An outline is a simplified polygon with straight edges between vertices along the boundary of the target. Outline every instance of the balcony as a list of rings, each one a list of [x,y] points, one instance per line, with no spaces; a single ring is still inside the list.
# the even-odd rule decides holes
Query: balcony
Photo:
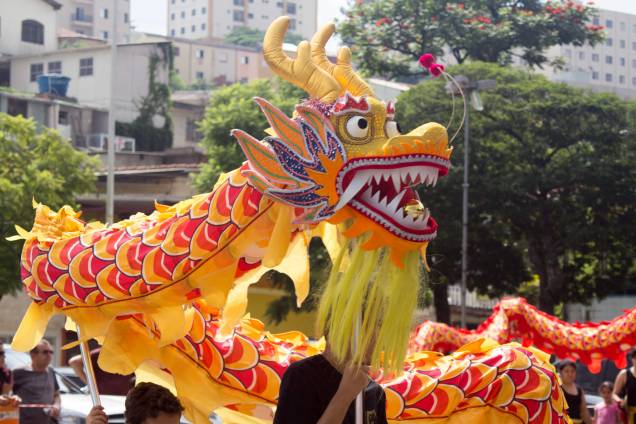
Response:
[[[88,135],[87,145],[90,151],[97,152],[106,152],[108,148],[108,134],[97,133]],[[121,136],[115,136],[115,152],[124,152],[135,153],[135,139]]]
[[[71,22],[77,24],[92,24],[93,22],[93,16],[91,15],[75,13],[71,14]]]

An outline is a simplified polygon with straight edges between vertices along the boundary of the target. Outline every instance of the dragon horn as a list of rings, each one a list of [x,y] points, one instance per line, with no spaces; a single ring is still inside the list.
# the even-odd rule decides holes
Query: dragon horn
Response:
[[[311,54],[313,62],[335,78],[341,88],[342,92],[348,91],[355,96],[367,95],[374,96],[373,91],[352,68],[351,61],[351,50],[347,47],[343,47],[339,50],[336,65],[330,62],[325,52],[325,45],[335,31],[335,24],[330,23],[323,26],[313,37],[311,41]]]
[[[297,46],[297,55],[295,59],[290,58],[282,51],[282,43],[289,24],[289,17],[281,16],[272,22],[265,35],[263,45],[263,56],[273,72],[285,80],[304,90],[312,97],[317,98],[326,103],[334,103],[340,90],[337,80],[311,61],[309,42],[304,41]]]

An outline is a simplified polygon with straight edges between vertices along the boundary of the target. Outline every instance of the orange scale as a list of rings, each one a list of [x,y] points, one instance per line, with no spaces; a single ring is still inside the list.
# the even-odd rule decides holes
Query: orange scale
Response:
[[[551,392],[553,387],[550,378],[536,368],[532,368],[525,371],[510,372],[507,374],[511,377],[516,388],[515,399],[523,399],[548,400],[551,396]]]
[[[176,256],[188,253],[192,236],[198,227],[204,222],[203,218],[193,220],[188,216],[186,215],[181,217],[171,225],[165,238],[161,244],[161,248],[168,254]]]
[[[48,254],[48,258],[52,265],[62,270],[66,270],[72,259],[83,250],[87,248],[80,243],[80,237],[75,237],[73,238],[56,241],[51,247]]]
[[[196,260],[200,260],[209,256],[211,252],[215,251],[218,245],[221,235],[228,225],[214,225],[206,221],[195,230],[190,243],[190,258]]]
[[[21,263],[25,268],[30,269],[35,258],[42,253],[38,247],[36,239],[32,241],[26,241],[21,253]]]
[[[212,198],[207,219],[208,222],[219,225],[229,222],[232,211],[232,202],[229,197],[230,190],[228,184],[224,184],[215,191]]]
[[[34,260],[32,270],[31,270],[34,280],[40,289],[44,291],[54,291],[53,282],[58,279],[60,275],[64,274],[64,272],[50,265],[47,256],[41,255]]]
[[[83,287],[95,287],[96,274],[110,264],[108,262],[101,260],[93,255],[92,249],[86,249],[81,252],[73,259],[69,265],[69,274],[75,283]]]
[[[192,219],[203,218],[208,215],[209,208],[211,200],[212,194],[205,195],[207,196],[202,196],[194,202],[189,211],[189,215]]]
[[[93,247],[93,251],[96,257],[103,260],[108,261],[114,260],[118,249],[120,246],[131,238],[126,231],[123,229],[112,233],[108,236],[103,238],[95,243]]]
[[[142,275],[145,282],[149,284],[156,284],[161,285],[168,284],[172,279],[172,270],[167,264],[167,260],[168,256],[160,249],[152,249],[150,253],[143,258],[142,269]]]
[[[258,364],[260,357],[257,348],[252,344],[241,336],[240,335],[236,335],[233,340],[232,347],[224,356],[225,362],[225,367],[228,369],[240,371],[254,368]]]
[[[155,247],[160,245],[164,240],[169,229],[172,224],[176,219],[176,217],[172,217],[158,223],[143,233],[142,239],[144,244]]]

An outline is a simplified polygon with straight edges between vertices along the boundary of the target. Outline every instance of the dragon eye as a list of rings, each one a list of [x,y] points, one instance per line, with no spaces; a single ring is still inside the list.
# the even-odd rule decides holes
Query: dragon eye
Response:
[[[369,124],[366,118],[362,116],[355,116],[346,121],[346,129],[349,135],[353,138],[364,138],[368,135],[369,131]]]
[[[385,132],[387,137],[390,138],[394,137],[401,134],[401,129],[399,125],[396,121],[388,120],[390,121],[386,121],[385,126]]]

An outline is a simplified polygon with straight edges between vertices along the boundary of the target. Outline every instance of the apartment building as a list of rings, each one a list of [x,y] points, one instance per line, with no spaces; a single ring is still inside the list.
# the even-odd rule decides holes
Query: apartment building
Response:
[[[601,9],[593,22],[594,25],[601,25],[605,27],[606,41],[594,47],[588,45],[580,46],[567,45],[554,47],[548,50],[547,56],[552,59],[560,57],[566,62],[562,70],[554,67],[546,67],[542,70],[537,70],[552,80],[584,88],[588,88],[594,91],[614,93],[625,99],[636,98],[636,15],[606,10]]]
[[[109,40],[113,38],[113,25],[115,2],[117,3],[117,34],[116,41],[119,43],[125,43],[130,42],[130,34],[131,30],[130,19],[130,0],[58,0],[62,7],[58,14],[57,22],[59,28],[66,28],[78,33],[93,37]]]
[[[167,0],[167,32],[168,36],[192,39],[214,38],[222,39],[235,27],[244,26],[265,31],[273,19],[282,15],[290,16],[290,31],[310,40],[317,28],[317,0],[301,0],[287,1],[265,0]]]
[[[111,98],[111,65],[112,57],[109,45],[70,48],[33,55],[17,56],[12,58],[10,72],[11,78],[10,85],[14,90],[33,93],[38,93],[37,77],[44,72],[56,72],[71,78],[67,96],[77,99],[81,103],[109,109]],[[138,114],[136,103],[148,93],[149,77],[148,73],[150,60],[153,55],[163,55],[169,43],[153,43],[123,44],[118,46],[116,61],[116,83],[114,91],[116,121],[131,122]],[[157,70],[156,81],[166,83],[170,80],[167,60],[161,62]]]

